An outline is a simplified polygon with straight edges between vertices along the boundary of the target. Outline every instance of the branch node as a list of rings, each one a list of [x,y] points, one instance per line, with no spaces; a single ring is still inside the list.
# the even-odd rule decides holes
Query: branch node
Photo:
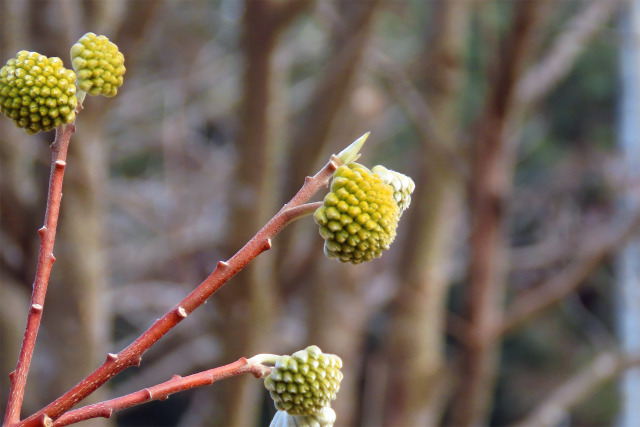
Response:
[[[31,311],[35,313],[38,313],[43,311],[43,306],[40,304],[32,304],[31,307]]]
[[[142,357],[141,355],[140,358],[139,356],[135,362],[135,366],[139,367],[141,365]]]
[[[53,422],[52,418],[47,415],[48,414],[43,414],[42,416],[42,420],[41,422],[44,427],[49,427],[53,426]]]
[[[178,380],[182,378],[182,376],[175,374],[177,375],[173,375],[171,379],[174,380]]]
[[[108,353],[106,360],[109,362],[114,362],[118,360],[118,355],[114,353]]]
[[[152,400],[153,399],[153,395],[152,391],[148,388],[145,388],[144,391],[148,400]]]
[[[60,167],[64,167],[66,166],[66,162],[62,160],[56,160],[55,162],[56,166]]]
[[[188,314],[184,307],[180,306],[176,309],[176,313],[178,316],[179,317],[184,319],[185,318],[189,315]]]
[[[217,267],[221,269],[225,269],[229,267],[229,266],[228,262],[224,261],[219,261],[217,265]]]
[[[46,226],[41,227],[38,231],[38,232],[40,236],[40,237],[44,237],[45,234],[47,230]]]
[[[271,249],[272,245],[271,238],[267,238],[267,239],[264,244],[264,250],[268,250]]]
[[[328,164],[328,167],[331,171],[335,171],[342,163],[342,162],[336,155],[332,155]]]
[[[56,262],[56,258],[52,252],[50,255],[51,262],[54,263]]]

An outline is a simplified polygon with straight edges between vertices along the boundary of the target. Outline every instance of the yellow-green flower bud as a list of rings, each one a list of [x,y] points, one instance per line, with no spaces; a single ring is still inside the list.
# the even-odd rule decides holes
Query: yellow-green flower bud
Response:
[[[265,386],[269,391],[277,409],[286,412],[291,415],[313,415],[319,413],[335,399],[343,376],[340,370],[342,362],[338,356],[330,354],[325,354],[316,346],[310,346],[303,350],[299,351],[290,356],[279,356],[272,371],[265,379]]]
[[[323,205],[314,212],[314,220],[320,227],[320,235],[325,239],[324,250],[326,255],[342,262],[361,263],[381,256],[383,251],[389,248],[396,235],[396,229],[401,213],[400,208],[394,196],[394,187],[386,182],[378,175],[358,163],[341,166],[335,171],[330,192],[325,196]]]
[[[63,67],[62,61],[56,57],[49,58],[36,52],[20,51],[15,58],[10,59],[0,70],[0,111],[13,120],[18,127],[24,128],[27,133],[32,134],[42,131],[48,131],[74,120],[77,105],[75,80],[76,76],[74,72]]]
[[[124,63],[124,57],[115,44],[109,41],[107,37],[89,32],[82,37],[71,48],[72,65],[77,75],[77,84],[79,89],[91,95],[102,95],[111,97],[117,94],[117,90],[123,83],[123,76],[126,70]]]

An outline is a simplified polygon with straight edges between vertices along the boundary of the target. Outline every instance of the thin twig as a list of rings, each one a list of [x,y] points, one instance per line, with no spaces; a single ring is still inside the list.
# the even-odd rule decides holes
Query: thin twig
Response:
[[[517,102],[523,105],[531,105],[544,97],[573,67],[577,58],[591,39],[602,30],[603,25],[607,22],[615,10],[623,3],[619,0],[592,0],[591,4],[581,10],[567,25],[567,30],[559,35],[549,51],[544,58],[527,72],[518,84],[516,96]]]
[[[249,242],[227,261],[219,261],[213,272],[192,292],[163,316],[126,348],[117,354],[110,353],[102,365],[59,398],[15,426],[40,426],[45,419],[55,420],[120,372],[132,366],[139,366],[143,354],[156,342],[197,308],[230,279],[261,253],[271,248],[271,238],[277,234],[288,224],[306,214],[310,213],[317,207],[317,203],[305,204],[316,192],[327,185],[335,170],[342,162],[335,155],[314,177],[307,177],[303,186],[298,192]]]
[[[28,373],[43,311],[46,293],[52,267],[55,261],[53,251],[62,195],[62,187],[68,147],[71,136],[75,130],[75,122],[56,128],[56,138],[51,146],[52,154],[52,159],[44,225],[39,231],[40,243],[36,274],[32,290],[32,294],[24,336],[16,368],[10,375],[11,388],[4,423],[9,426],[19,421]]]
[[[271,13],[275,29],[278,32],[286,30],[294,20],[315,6],[315,1],[311,0],[289,0],[285,2],[274,2],[272,6]]]
[[[640,355],[626,355],[619,352],[605,351],[595,357],[585,368],[562,384],[555,390],[551,392],[545,400],[533,410],[529,416],[515,425],[514,427],[552,426],[561,424],[562,420],[573,407],[582,402],[606,382],[613,379],[629,368],[640,366]]]
[[[592,237],[594,242],[598,242],[597,247],[590,243],[578,259],[542,284],[517,296],[510,305],[501,323],[494,332],[494,336],[499,336],[510,332],[525,323],[533,317],[556,303],[574,291],[595,268],[600,265],[603,259],[619,247],[640,229],[640,212],[636,212],[633,217],[624,221],[613,231],[609,228],[600,231],[600,235]]]
[[[165,400],[172,394],[194,388],[210,385],[219,380],[251,372],[257,379],[270,372],[271,368],[257,363],[252,363],[243,357],[237,361],[227,365],[183,377],[177,375],[165,382],[116,398],[87,406],[65,413],[53,423],[53,427],[59,427],[98,417],[109,418],[114,412],[156,400]]]
[[[379,49],[371,48],[372,62],[383,81],[398,104],[412,122],[423,140],[430,142],[424,145],[425,157],[432,167],[436,167],[446,173],[457,174],[468,180],[470,172],[461,155],[456,149],[447,145],[447,140],[452,137],[443,134],[425,97],[421,95],[420,91],[404,71]]]

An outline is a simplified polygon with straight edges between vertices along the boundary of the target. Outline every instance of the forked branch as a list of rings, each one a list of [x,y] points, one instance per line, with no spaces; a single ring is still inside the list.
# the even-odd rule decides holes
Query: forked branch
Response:
[[[55,261],[53,251],[62,196],[62,187],[68,147],[71,136],[75,130],[75,124],[71,123],[56,128],[56,138],[51,146],[52,158],[44,226],[39,230],[40,240],[40,248],[38,257],[36,275],[32,289],[32,295],[23,339],[16,368],[10,375],[10,392],[4,421],[5,425],[11,425],[18,422],[23,401],[27,377],[40,324],[42,317],[46,293],[52,268]]]
[[[192,292],[157,321],[130,345],[117,354],[109,354],[103,364],[92,373],[63,395],[33,415],[13,426],[40,426],[47,420],[55,421],[71,408],[120,372],[130,367],[139,365],[143,354],[156,342],[204,302],[232,277],[262,252],[271,248],[271,239],[292,221],[312,212],[318,207],[318,203],[306,203],[315,193],[328,184],[335,170],[343,162],[336,156],[332,156],[331,160],[313,177],[307,177],[303,186],[298,192],[249,242],[227,261],[219,261],[213,272]]]
[[[109,418],[114,412],[156,400],[164,400],[174,393],[198,387],[210,385],[219,380],[246,373],[250,373],[259,378],[267,374],[272,369],[261,364],[243,358],[227,365],[183,377],[177,375],[165,382],[116,398],[87,406],[65,413],[52,424],[55,427],[60,427],[98,417]]]

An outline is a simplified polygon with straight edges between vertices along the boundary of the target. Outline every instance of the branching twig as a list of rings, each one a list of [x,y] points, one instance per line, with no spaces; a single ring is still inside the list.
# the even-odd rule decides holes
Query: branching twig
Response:
[[[92,373],[63,395],[47,406],[18,424],[16,426],[38,426],[48,419],[55,420],[114,376],[131,366],[139,366],[143,354],[157,341],[203,303],[224,284],[261,253],[271,248],[271,239],[287,225],[296,219],[312,212],[318,207],[318,203],[305,204],[319,189],[327,185],[335,170],[342,162],[334,155],[331,160],[314,177],[307,177],[303,186],[298,192],[246,245],[227,261],[219,261],[214,271],[191,293],[156,322],[129,346],[117,354],[110,353],[104,363]]]
[[[441,130],[437,123],[430,107],[406,73],[378,49],[371,49],[373,61],[384,83],[400,106],[419,132],[422,140],[430,142],[424,146],[426,153],[425,157],[433,166],[446,173],[457,173],[465,178],[469,178],[469,169],[464,163],[460,154],[445,143],[450,136],[443,135]]]
[[[166,382],[131,393],[127,395],[67,412],[54,422],[52,426],[59,427],[98,417],[109,418],[113,412],[125,409],[155,400],[165,400],[172,394],[194,388],[209,385],[219,380],[247,373],[253,374],[257,379],[269,373],[270,367],[242,358],[230,364],[184,377],[176,375]]]
[[[594,236],[593,241],[598,242],[597,246],[591,246],[586,248],[581,256],[575,261],[541,285],[529,291],[524,292],[514,299],[507,311],[502,322],[495,332],[496,336],[505,334],[525,323],[534,316],[562,299],[572,292],[601,262],[604,258],[618,248],[640,228],[640,212],[636,212],[633,217],[623,223],[612,232],[609,228],[601,231],[599,236]]]
[[[613,379],[629,368],[640,365],[640,355],[625,355],[618,352],[606,351],[599,355],[585,368],[573,377],[569,379],[550,394],[527,418],[516,424],[516,427],[550,426],[559,424],[568,411],[588,397],[604,383]]]
[[[38,258],[36,274],[32,290],[32,294],[25,332],[16,368],[10,375],[11,386],[7,409],[5,416],[5,424],[10,425],[19,421],[27,377],[40,324],[49,280],[52,267],[55,261],[53,251],[62,195],[62,187],[68,147],[71,136],[75,130],[75,122],[56,128],[56,138],[51,146],[52,154],[52,160],[44,226],[38,231],[40,236],[40,248]]]
[[[606,23],[613,13],[622,2],[618,0],[594,0],[568,23],[568,29],[558,36],[550,50],[544,58],[527,72],[518,84],[516,96],[519,103],[525,105],[533,104],[544,97],[573,67],[578,56],[582,52],[589,40],[601,30],[604,23]]]

